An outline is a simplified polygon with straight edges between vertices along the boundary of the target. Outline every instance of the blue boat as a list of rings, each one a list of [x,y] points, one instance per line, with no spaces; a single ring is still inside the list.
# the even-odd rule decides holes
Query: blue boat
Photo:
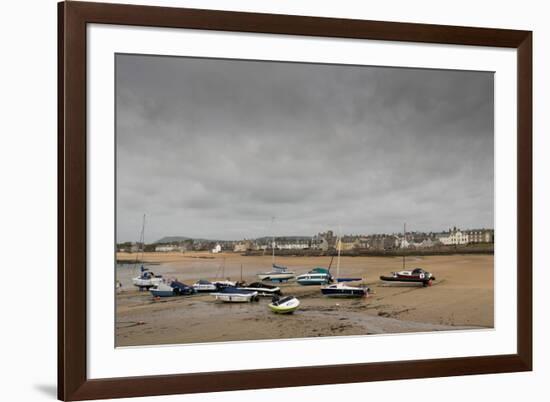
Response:
[[[190,295],[196,293],[194,288],[183,283],[176,281],[172,281],[169,285],[165,283],[161,283],[149,290],[154,297],[170,297],[175,296]]]
[[[360,297],[364,297],[368,295],[370,289],[364,286],[352,286],[345,283],[349,282],[358,281],[362,278],[340,278],[340,267],[341,245],[341,241],[340,236],[337,240],[338,257],[337,262],[337,272],[336,279],[337,283],[322,287],[321,291],[324,296],[333,297],[355,298]]]
[[[172,281],[171,286],[173,288],[173,292],[177,295],[191,295],[195,293],[196,293],[195,289],[191,286],[185,284],[178,281]]]

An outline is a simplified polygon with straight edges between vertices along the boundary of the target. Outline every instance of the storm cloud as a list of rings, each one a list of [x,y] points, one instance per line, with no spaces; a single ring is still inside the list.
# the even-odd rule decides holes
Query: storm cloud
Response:
[[[146,241],[151,242],[164,236],[173,235],[217,239],[237,239],[267,235],[274,231],[280,235],[310,235],[340,226],[344,233],[390,233],[399,231],[405,221],[412,230],[428,231],[441,230],[454,226],[472,228],[493,227],[493,73],[487,72],[437,70],[132,55],[118,54],[116,58],[117,242],[138,240],[142,214],[147,214]],[[276,217],[276,229],[271,229],[271,217]]]

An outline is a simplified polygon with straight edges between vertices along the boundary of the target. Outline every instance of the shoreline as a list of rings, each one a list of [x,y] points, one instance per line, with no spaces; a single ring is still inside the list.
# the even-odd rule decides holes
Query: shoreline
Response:
[[[377,275],[401,268],[401,258],[373,257],[342,257],[341,274],[365,278],[364,283],[374,291],[368,298],[354,299],[332,299],[322,296],[318,286],[301,286],[293,282],[280,285],[284,294],[293,294],[301,300],[301,308],[291,316],[275,315],[268,310],[269,298],[262,298],[259,303],[227,304],[216,302],[207,294],[154,300],[148,292],[140,292],[131,285],[131,278],[138,270],[128,263],[117,267],[117,278],[123,286],[116,296],[116,346],[129,346],[271,339],[285,339],[330,336],[365,335],[493,328],[493,257],[489,255],[468,255],[464,256],[436,256],[409,258],[407,266],[418,265],[433,273],[438,279],[431,288],[414,285],[391,285],[380,282]],[[255,274],[270,266],[271,256],[256,257],[225,253],[214,258],[198,258],[207,254],[146,253],[144,260],[151,260],[153,272],[191,284],[200,279],[221,279],[222,265],[226,276],[239,281],[241,265],[243,266],[243,280],[250,282],[257,280]],[[277,257],[278,262],[299,273],[315,266],[328,266],[329,257],[286,257]]]

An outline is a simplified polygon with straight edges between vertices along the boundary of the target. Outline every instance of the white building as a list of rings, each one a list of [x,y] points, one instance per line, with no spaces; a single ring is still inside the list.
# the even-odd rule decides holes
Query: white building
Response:
[[[447,245],[461,245],[468,244],[469,242],[469,238],[468,234],[457,229],[450,232],[448,236],[445,236],[439,237],[439,240],[442,244]]]
[[[220,253],[222,250],[222,248],[220,244],[218,244],[210,251],[213,253]]]

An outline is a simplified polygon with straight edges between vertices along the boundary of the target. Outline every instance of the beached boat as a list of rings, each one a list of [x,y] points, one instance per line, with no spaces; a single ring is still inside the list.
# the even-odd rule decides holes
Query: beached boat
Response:
[[[333,281],[332,275],[330,273],[329,269],[317,267],[310,271],[304,274],[298,276],[296,279],[299,284],[304,286],[317,285],[325,285]]]
[[[150,291],[153,297],[170,297],[175,296],[173,288],[169,285],[165,283],[161,283],[157,285],[150,289]]]
[[[273,285],[265,284],[259,282],[255,282],[250,284],[239,284],[236,288],[244,290],[254,291],[258,292],[258,296],[265,297],[271,297],[275,295],[280,295],[281,291],[279,287]]]
[[[352,298],[363,297],[367,296],[370,290],[368,287],[360,286],[351,286],[344,283],[335,283],[337,284],[332,284],[322,288],[321,287],[321,291],[324,296],[333,297],[348,298]]]
[[[161,283],[149,290],[154,297],[168,297],[177,296],[190,295],[196,293],[194,288],[178,281],[171,281],[171,284]]]
[[[152,272],[142,266],[141,269],[141,273],[139,276],[132,279],[133,285],[137,287],[141,290],[145,289],[147,290],[162,283],[163,279],[162,275],[156,275]]]
[[[234,287],[236,286],[236,282],[227,280],[222,280],[218,281],[213,281],[212,284],[214,284],[216,286],[217,290],[220,290],[229,287]]]
[[[218,290],[218,287],[213,283],[207,280],[201,279],[191,286],[198,292],[213,292]]]
[[[273,234],[272,238],[272,242],[271,246],[272,250],[272,271],[259,273],[257,275],[260,281],[283,282],[290,280],[295,278],[295,272],[287,270],[289,269],[285,266],[275,264],[275,254],[276,244],[275,237]],[[272,226],[275,219],[273,216],[272,221]]]
[[[196,291],[193,287],[178,281],[173,281],[172,280],[171,285],[176,295],[190,295],[196,293]]]
[[[259,273],[257,274],[258,278],[262,281],[281,282],[285,282],[295,278],[295,272],[291,271],[288,271],[287,267],[285,267],[273,264],[272,266],[272,270],[268,272]]]
[[[258,292],[252,291],[231,287],[227,287],[220,291],[215,293],[210,294],[215,297],[216,300],[222,301],[228,303],[241,303],[255,301],[259,301]]]
[[[431,286],[435,278],[431,273],[426,271],[421,268],[415,268],[411,270],[405,270],[406,262],[406,254],[404,251],[402,258],[402,271],[393,272],[388,276],[380,276],[380,279],[385,282],[417,283],[421,283],[424,287]],[[406,222],[403,228],[403,242],[407,241],[406,240]]]
[[[146,289],[144,290],[148,290],[153,287],[158,285],[164,281],[162,275],[156,275],[151,271],[147,268],[144,267],[143,262],[145,239],[145,227],[146,217],[144,213],[143,217],[141,230],[140,234],[140,238],[137,244],[139,246],[136,254],[136,258],[135,262],[134,269],[137,268],[137,264],[141,261],[140,271],[140,275],[131,279],[134,286],[138,287],[140,291]]]
[[[419,283],[421,283],[425,286],[431,286],[435,278],[431,273],[424,270],[420,268],[416,268],[412,270],[407,270],[395,272],[392,272],[390,276],[380,276],[380,280],[387,282]]]
[[[224,256],[223,261],[218,270],[218,272],[216,275],[216,279],[221,273],[221,280],[212,281],[212,283],[216,286],[216,290],[221,290],[227,287],[234,287],[236,286],[236,282],[232,281],[225,277],[225,258]]]
[[[363,286],[352,286],[345,283],[351,282],[357,280],[361,280],[361,278],[340,278],[340,268],[341,246],[341,239],[340,236],[337,240],[337,248],[338,252],[337,257],[337,268],[336,279],[337,283],[326,286],[321,288],[322,295],[329,297],[350,298],[363,297],[368,295],[369,289]]]
[[[271,303],[267,305],[273,312],[280,314],[290,314],[297,310],[300,305],[300,301],[296,297],[292,296],[287,296],[282,298],[276,297],[273,298]]]

